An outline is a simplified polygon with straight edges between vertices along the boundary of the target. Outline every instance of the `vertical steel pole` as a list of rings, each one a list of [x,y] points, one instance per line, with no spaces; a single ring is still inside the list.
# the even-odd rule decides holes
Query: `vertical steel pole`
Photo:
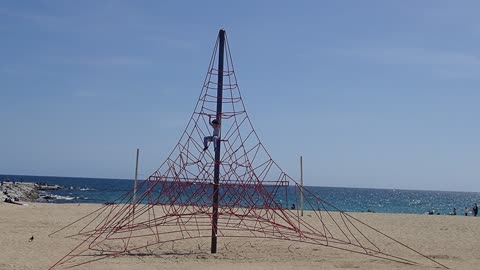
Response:
[[[136,162],[135,171],[134,186],[133,195],[131,205],[132,203],[132,225],[133,225],[135,217],[136,199],[137,188],[138,172],[138,168],[139,152],[139,148],[137,148],[136,155]]]
[[[301,173],[300,180],[300,184],[301,188],[300,193],[301,212],[301,216],[303,216],[304,206],[304,197],[303,180],[303,159],[301,155],[300,158],[300,169]]]
[[[215,155],[214,174],[213,195],[213,199],[212,228],[211,251],[212,255],[217,252],[217,242],[218,220],[218,211],[219,189],[220,163],[221,153],[220,148],[221,144],[220,141],[221,131],[218,138],[215,142]],[[218,57],[218,68],[217,101],[216,118],[219,123],[221,128],[222,109],[223,95],[223,80],[224,58],[225,36],[225,29],[220,29],[218,36],[219,40]]]
[[[137,148],[136,153],[136,163],[135,170],[134,187],[134,191],[132,201],[133,206],[135,207],[136,203],[137,184],[138,176],[138,168],[139,152],[139,148]]]

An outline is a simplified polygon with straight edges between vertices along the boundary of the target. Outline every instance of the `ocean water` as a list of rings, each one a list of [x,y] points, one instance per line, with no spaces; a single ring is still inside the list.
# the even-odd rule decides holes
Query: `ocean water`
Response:
[[[452,212],[453,208],[457,208],[457,214],[463,214],[464,207],[472,208],[474,203],[480,203],[480,192],[474,192],[422,191],[416,190],[380,189],[358,188],[326,187],[309,186],[304,189],[342,210],[350,212],[361,212],[370,211],[386,213],[413,213],[422,214],[433,210],[437,213],[446,214]],[[54,198],[44,202],[55,203],[101,203],[114,201],[133,189],[133,180],[89,178],[59,177],[35,176],[0,175],[0,180],[10,179],[19,182],[30,182],[54,184],[64,186],[62,190],[45,191],[44,194]],[[279,196],[278,202],[288,208],[294,202],[296,190],[292,187],[288,187],[285,194]],[[315,203],[305,203],[305,209],[310,209],[318,207]],[[306,201],[316,201],[310,197],[306,193]],[[179,201],[183,200],[180,195]]]

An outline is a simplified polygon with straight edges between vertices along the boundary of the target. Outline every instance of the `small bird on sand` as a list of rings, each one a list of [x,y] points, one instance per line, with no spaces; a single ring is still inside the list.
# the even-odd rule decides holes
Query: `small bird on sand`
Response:
[[[32,235],[29,239],[30,242],[34,240],[34,236]]]

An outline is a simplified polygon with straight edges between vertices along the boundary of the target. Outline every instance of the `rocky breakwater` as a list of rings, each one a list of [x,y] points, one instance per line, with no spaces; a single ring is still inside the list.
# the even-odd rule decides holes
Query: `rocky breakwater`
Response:
[[[24,182],[14,182],[6,181],[1,183],[0,190],[0,202],[15,202],[13,203],[22,202],[32,202],[36,201],[40,196],[38,191],[39,185],[34,183]]]

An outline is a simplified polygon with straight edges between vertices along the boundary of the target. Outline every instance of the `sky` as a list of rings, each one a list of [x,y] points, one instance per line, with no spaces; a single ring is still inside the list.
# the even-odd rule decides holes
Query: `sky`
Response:
[[[177,142],[193,110],[200,92],[219,28],[226,28],[237,77],[246,108],[260,138],[276,162],[294,179],[300,177],[299,158],[303,156],[305,185],[325,186],[470,191],[480,192],[480,45],[480,4],[476,1],[141,1],[23,1],[3,0],[0,6],[0,174],[117,178],[133,179],[136,148],[140,148],[140,177],[146,177],[158,168]]]

